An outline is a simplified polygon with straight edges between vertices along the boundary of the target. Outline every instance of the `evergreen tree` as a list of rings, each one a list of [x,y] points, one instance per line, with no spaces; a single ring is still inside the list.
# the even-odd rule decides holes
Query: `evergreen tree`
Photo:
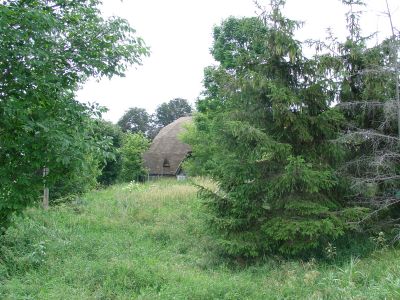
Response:
[[[368,207],[372,209],[370,216],[377,216],[377,211],[390,206],[396,207],[399,202],[400,176],[399,130],[398,125],[399,116],[398,89],[399,82],[398,63],[399,40],[394,31],[391,37],[372,47],[368,46],[368,42],[371,36],[363,36],[359,25],[359,21],[361,17],[360,6],[365,5],[363,1],[355,0],[347,0],[342,2],[350,7],[347,16],[347,26],[349,33],[345,41],[341,43],[336,40],[330,45],[321,49],[338,49],[338,52],[330,52],[324,56],[327,67],[335,77],[338,84],[338,92],[337,99],[346,119],[345,131],[339,140],[348,150],[348,156],[340,171],[342,175],[348,176],[352,184],[352,201]],[[374,225],[380,224],[384,217],[375,218]]]
[[[197,106],[199,113],[196,118],[195,127],[187,137],[193,148],[193,165],[198,161],[207,161],[207,172],[218,184],[217,192],[202,187],[201,194],[210,213],[209,220],[218,234],[221,246],[228,255],[249,257],[258,256],[270,251],[288,254],[299,254],[319,247],[324,243],[340,236],[349,228],[348,222],[362,217],[364,211],[356,207],[348,207],[344,200],[345,186],[335,174],[334,167],[342,160],[343,152],[339,146],[332,144],[330,140],[336,138],[344,118],[338,110],[330,108],[335,95],[330,86],[331,82],[324,77],[319,69],[319,61],[315,59],[306,59],[302,54],[301,44],[293,38],[293,31],[300,27],[300,23],[284,18],[280,9],[284,1],[271,1],[271,11],[262,15],[262,19],[257,18],[229,19],[214,29],[214,42],[212,53],[220,65],[206,69],[204,98],[198,101]],[[204,151],[207,147],[213,151]]]

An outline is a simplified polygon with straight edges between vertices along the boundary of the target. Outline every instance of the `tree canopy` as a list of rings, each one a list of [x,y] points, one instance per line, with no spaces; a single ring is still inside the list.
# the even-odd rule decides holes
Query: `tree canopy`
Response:
[[[141,133],[152,139],[156,136],[161,129],[181,117],[191,115],[192,109],[187,100],[180,98],[175,98],[158,106],[155,113],[150,115],[145,109],[134,107],[129,109],[120,119],[117,123],[124,132]]]
[[[13,0],[5,0],[0,7],[0,99],[0,226],[6,226],[12,213],[20,211],[38,198],[44,179],[49,186],[61,182],[66,170],[79,170],[84,174],[84,168],[89,166],[88,156],[94,157],[104,154],[110,141],[94,139],[92,117],[98,117],[103,111],[94,105],[83,105],[75,100],[75,90],[89,77],[109,77],[123,75],[128,65],[141,63],[141,56],[148,54],[148,49],[125,20],[115,17],[108,19],[102,18],[98,6],[101,1],[93,0],[72,1],[66,0],[41,0],[35,1]],[[49,175],[43,179],[41,171],[45,167],[51,168]]]
[[[175,98],[167,102],[162,103],[161,105],[157,107],[154,118],[154,122],[156,125],[156,127],[163,127],[182,117],[190,115],[192,111],[192,109],[190,105],[186,99],[179,98]]]
[[[124,132],[139,133],[146,134],[151,128],[151,117],[145,109],[141,108],[134,107],[127,110],[117,123]]]

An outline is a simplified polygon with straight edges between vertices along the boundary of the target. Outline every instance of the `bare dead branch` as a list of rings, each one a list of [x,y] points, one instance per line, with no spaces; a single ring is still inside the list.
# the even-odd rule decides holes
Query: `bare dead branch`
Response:
[[[375,210],[359,221],[357,222],[349,222],[349,224],[353,224],[360,225],[378,214],[380,212],[396,204],[400,203],[400,199],[396,199],[395,201],[390,202],[387,204],[382,206]]]

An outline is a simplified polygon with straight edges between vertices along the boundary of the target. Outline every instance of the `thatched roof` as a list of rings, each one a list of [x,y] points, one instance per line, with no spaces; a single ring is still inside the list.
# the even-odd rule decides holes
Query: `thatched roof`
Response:
[[[143,157],[145,166],[149,171],[149,175],[175,175],[179,172],[181,163],[187,156],[191,149],[189,145],[183,143],[178,139],[178,135],[184,130],[184,125],[192,121],[192,117],[182,117],[163,128],[154,139],[149,150],[144,153]]]

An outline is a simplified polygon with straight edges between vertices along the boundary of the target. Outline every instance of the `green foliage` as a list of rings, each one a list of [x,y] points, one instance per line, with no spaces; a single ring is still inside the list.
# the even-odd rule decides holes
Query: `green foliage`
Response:
[[[145,109],[141,108],[134,107],[129,109],[120,119],[117,124],[124,132],[139,133],[146,134],[151,128],[150,124],[151,120],[150,116]]]
[[[112,124],[111,122],[107,122],[99,119],[95,127],[95,134],[100,139],[104,140],[108,138],[111,139],[112,144],[109,147],[107,155],[101,163],[101,174],[97,178],[98,182],[103,185],[110,185],[116,182],[118,178],[121,171],[122,165],[122,161],[120,151],[121,145],[122,147],[123,134],[122,130],[116,125]]]
[[[254,17],[242,19],[230,18],[224,21],[223,26],[216,26],[214,29],[214,45],[211,51],[214,58],[226,69],[230,69],[235,70],[238,65],[246,65],[248,64],[257,63],[259,56],[264,52],[265,48],[264,41],[260,40],[259,37],[267,33],[267,29],[259,19]]]
[[[73,186],[72,182],[64,182],[69,179],[78,184],[80,173],[82,181],[86,183],[85,172],[90,172],[90,177],[96,173],[89,164],[103,156],[108,144],[108,140],[101,141],[93,137],[93,117],[98,117],[102,112],[94,106],[83,105],[74,100],[75,89],[90,76],[96,77],[122,75],[129,64],[140,63],[140,57],[149,53],[141,39],[134,36],[134,31],[125,20],[119,18],[103,19],[97,6],[101,1],[94,0],[72,1],[40,1],[5,0],[0,6],[0,77],[0,228],[7,226],[12,214],[21,212],[25,207],[38,200],[45,180],[50,189],[58,185],[61,195],[66,190],[71,190],[67,185]],[[50,168],[50,174],[44,179],[41,175],[43,167]]]
[[[362,36],[362,31],[360,27],[360,20],[362,13],[359,6],[364,5],[363,1],[343,1],[349,8],[347,19],[348,36],[343,42],[331,37],[328,45],[324,44],[323,51],[338,49],[334,52],[328,51],[325,55],[325,68],[335,79],[337,86],[336,90],[338,105],[342,111],[345,118],[344,130],[339,140],[348,150],[346,160],[339,170],[340,174],[351,182],[352,194],[352,202],[358,202],[374,211],[382,211],[383,213],[373,212],[370,216],[375,218],[365,218],[363,223],[369,219],[369,226],[381,226],[388,227],[391,222],[388,218],[398,219],[398,200],[395,195],[400,188],[400,158],[398,133],[399,109],[396,98],[398,82],[398,52],[400,43],[398,37],[394,36],[385,39],[380,43],[370,47],[368,42],[374,35]],[[391,207],[392,214],[388,213],[384,207]]]
[[[13,212],[19,212],[28,205],[37,200],[42,191],[44,184],[51,189],[51,198],[62,197],[70,193],[77,194],[83,191],[88,187],[92,187],[98,174],[98,168],[99,160],[107,149],[108,144],[106,140],[99,140],[92,135],[93,122],[91,108],[85,106],[67,98],[53,106],[50,113],[47,106],[37,105],[31,101],[26,101],[22,99],[16,103],[5,101],[0,104],[4,110],[3,114],[4,118],[0,121],[4,126],[1,135],[1,148],[0,162],[2,166],[1,171],[1,185],[3,190],[0,196],[1,220],[2,225],[7,225],[9,218]],[[42,177],[42,167],[48,167],[50,171],[49,176]],[[21,106],[27,109],[22,110]]]
[[[209,124],[207,118],[202,114],[195,114],[196,122],[196,126],[192,123],[187,125],[185,131],[181,135],[181,139],[187,144],[191,145],[192,149],[192,153],[196,154],[194,159],[194,157],[187,159],[183,162],[183,168],[188,175],[192,176],[207,176],[210,170],[214,168],[216,163],[214,162],[212,153],[215,153],[216,150],[212,143],[209,143],[208,147],[204,147],[203,142],[207,140],[210,133],[211,128],[209,128]]]
[[[151,115],[144,109],[135,107],[128,110],[120,119],[117,124],[119,125],[124,132],[139,133],[145,134],[148,138],[153,139],[161,129],[181,117],[190,115],[192,111],[190,104],[184,99],[176,98],[168,102],[163,103],[157,107],[155,114]]]
[[[128,184],[115,186],[86,194],[79,202],[60,205],[44,212],[40,209],[29,209],[23,217],[19,217],[0,239],[0,299],[7,299],[118,299],[252,299],[256,300],[276,299],[397,299],[399,294],[400,260],[400,250],[389,247],[364,255],[359,247],[364,247],[369,242],[353,237],[348,237],[349,248],[343,256],[341,246],[332,243],[331,251],[336,246],[336,255],[328,262],[312,259],[305,261],[283,260],[278,257],[266,257],[257,263],[249,264],[241,260],[230,262],[216,255],[216,240],[207,234],[207,225],[203,221],[202,209],[193,186],[174,180],[162,180],[141,185],[142,189],[128,190]]]
[[[314,250],[321,250],[327,241],[333,241],[352,228],[348,225],[366,215],[364,210],[352,210],[358,214],[352,219],[344,212],[353,208],[344,201],[348,186],[335,175],[335,167],[344,159],[344,151],[330,140],[336,138],[345,119],[339,110],[329,107],[335,99],[331,89],[333,83],[322,74],[318,58],[308,59],[302,55],[301,44],[293,38],[293,33],[301,24],[285,18],[280,11],[281,1],[272,1],[271,13],[265,13],[263,21],[257,18],[229,19],[214,29],[214,42],[212,53],[220,65],[206,69],[204,98],[198,101],[197,106],[199,113],[195,119],[195,129],[190,130],[185,140],[193,146],[193,158],[189,164],[195,172],[209,174],[218,185],[218,191],[202,188],[201,194],[208,211],[212,230],[218,234],[220,244],[227,255],[238,257],[255,257],[270,252],[288,255],[309,254]]]
[[[191,106],[186,99],[176,98],[164,103],[157,107],[154,118],[155,118],[155,123],[156,127],[164,127],[181,117],[187,116],[191,114],[192,110]]]
[[[122,162],[122,167],[120,177],[121,180],[126,182],[130,181],[134,181],[141,180],[147,173],[143,165],[143,161],[142,156],[145,151],[149,148],[150,142],[143,134],[139,133],[136,134],[126,133],[123,138],[122,146],[120,150]]]
[[[99,166],[101,163],[101,157],[92,155],[87,152],[83,158],[85,163],[79,164],[68,164],[67,166],[58,168],[53,171],[58,173],[52,176],[58,178],[50,185],[50,204],[60,202],[64,198],[68,199],[71,196],[81,195],[91,189],[95,188],[98,182],[96,178],[100,176],[101,172]]]

